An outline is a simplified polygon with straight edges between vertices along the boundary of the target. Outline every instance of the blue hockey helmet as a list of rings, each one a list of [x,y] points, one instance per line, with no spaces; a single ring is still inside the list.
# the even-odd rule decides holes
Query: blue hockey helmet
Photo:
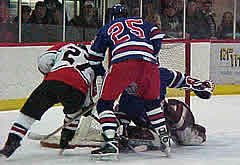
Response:
[[[117,4],[113,6],[112,9],[112,18],[113,20],[117,18],[122,18],[120,17],[126,18],[128,15],[128,11],[126,7],[124,5],[120,4]]]

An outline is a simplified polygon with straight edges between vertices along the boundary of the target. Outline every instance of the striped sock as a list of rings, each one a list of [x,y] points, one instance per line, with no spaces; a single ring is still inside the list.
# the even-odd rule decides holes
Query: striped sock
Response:
[[[109,110],[106,110],[102,112],[99,115],[100,121],[99,121],[103,130],[104,135],[109,139],[113,139],[115,137],[115,133],[117,128],[117,120],[115,114],[114,115],[113,111]]]

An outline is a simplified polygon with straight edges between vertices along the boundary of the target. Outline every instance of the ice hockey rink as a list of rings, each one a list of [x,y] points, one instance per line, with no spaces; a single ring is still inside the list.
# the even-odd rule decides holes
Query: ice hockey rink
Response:
[[[178,147],[174,145],[172,147],[171,158],[165,158],[161,157],[159,151],[128,154],[120,154],[120,161],[113,161],[107,162],[90,160],[90,149],[77,149],[65,151],[63,156],[58,156],[58,149],[41,148],[38,141],[35,141],[25,138],[22,146],[16,151],[12,157],[7,160],[0,160],[0,165],[70,165],[91,165],[95,164],[100,165],[144,165],[148,164],[155,165],[229,165],[240,165],[240,126],[239,122],[240,111],[239,107],[240,103],[240,96],[214,96],[209,100],[202,100],[192,96],[192,103],[191,107],[196,119],[196,123],[198,123],[205,126],[207,130],[207,140],[205,144],[201,146],[194,146]],[[47,134],[62,125],[63,115],[60,107],[53,107],[43,117],[41,121],[34,124],[31,131],[43,134]],[[4,112],[0,112],[0,123],[1,127],[0,136],[0,147],[5,142],[8,131],[11,124],[15,119],[19,111],[6,111]]]

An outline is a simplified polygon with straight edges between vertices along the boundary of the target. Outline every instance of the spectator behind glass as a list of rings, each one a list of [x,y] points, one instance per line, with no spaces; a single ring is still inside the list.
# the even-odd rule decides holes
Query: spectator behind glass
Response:
[[[207,18],[209,26],[211,39],[216,39],[216,24],[214,18],[215,14],[213,10],[212,9],[212,0],[196,0],[197,3],[199,7],[200,12],[202,12]]]
[[[48,24],[61,25],[63,25],[63,7],[61,3],[57,0],[44,0],[45,5],[46,3],[47,8],[47,12]],[[68,24],[68,21],[67,14],[65,18],[65,23]]]
[[[161,16],[162,25],[162,29],[161,30],[169,36],[176,38],[182,37],[182,32],[183,28],[182,23],[179,16],[177,14],[177,9],[175,5],[177,4],[175,3],[169,3],[163,10],[163,14]]]
[[[97,11],[93,2],[88,0],[84,3],[82,10],[83,10],[83,13],[78,16],[74,16],[70,22],[68,23],[71,25],[76,26],[87,27],[94,28],[98,28],[99,26],[98,20],[97,17]]]
[[[21,19],[22,23],[29,23],[29,21],[31,14],[31,7],[26,5],[22,5],[22,21]],[[13,23],[18,23],[19,19],[19,18],[20,17],[16,16],[13,21],[15,22]]]
[[[35,4],[35,8],[32,13],[30,18],[30,22],[36,24],[46,24],[48,23],[47,16],[46,17],[47,10],[46,6],[44,2],[39,1]]]
[[[218,27],[217,30],[217,39],[233,39],[233,16],[232,12],[226,11],[228,12],[224,12],[221,23]],[[239,32],[239,24],[237,24],[236,27],[236,32],[240,33]]]
[[[216,37],[216,28],[215,22],[212,16],[209,15],[209,13],[204,13],[201,9],[194,0],[188,2],[187,8],[186,29],[186,38],[189,39],[215,39]]]
[[[161,30],[162,29],[161,26],[162,26],[160,14],[156,12],[151,16],[147,16],[146,18],[146,22],[147,21],[155,25]]]
[[[153,9],[152,0],[143,0],[143,18],[147,19],[145,18],[149,17],[153,15]]]
[[[6,2],[2,0],[0,2],[0,23],[8,23],[9,21],[8,15],[9,17],[8,12],[8,8],[6,4],[5,5]]]
[[[0,33],[1,31],[0,36],[0,42],[17,42],[17,26],[16,28],[15,24],[10,23],[9,18],[8,10],[7,1],[0,0]]]

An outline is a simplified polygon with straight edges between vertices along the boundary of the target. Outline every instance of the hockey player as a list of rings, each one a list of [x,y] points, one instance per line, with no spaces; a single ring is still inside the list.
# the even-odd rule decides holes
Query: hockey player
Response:
[[[64,123],[69,121],[75,117],[82,108],[92,103],[91,97],[96,76],[98,75],[98,71],[90,67],[88,61],[85,57],[87,54],[83,47],[72,43],[60,43],[50,48],[38,58],[38,68],[40,72],[44,74],[44,79],[40,85],[33,91],[21,109],[18,117],[12,125],[6,142],[4,146],[0,151],[0,156],[10,157],[21,144],[22,140],[34,122],[41,119],[45,112],[56,103],[61,103],[64,107],[63,111],[65,115]],[[61,135],[60,148],[64,149],[68,144],[69,141],[73,138],[79,122],[79,117],[68,126],[62,129]]]
[[[215,87],[214,83],[212,81],[208,80],[201,82],[200,80],[189,77],[180,72],[163,68],[159,68],[160,73],[161,77],[160,78],[161,85],[160,93],[160,97],[162,101],[162,107],[164,108],[164,112],[167,119],[167,125],[170,132],[172,140],[179,145],[199,145],[206,140],[205,128],[201,125],[195,124],[195,120],[193,115],[188,105],[178,100],[174,99],[168,99],[168,102],[165,98],[166,94],[166,88],[171,88],[188,89],[193,90],[195,94],[199,97],[203,99],[209,99],[211,96]],[[120,98],[119,103],[116,107],[116,113],[119,120],[124,124],[127,131],[127,137],[131,139],[144,137],[148,139],[150,135],[152,141],[154,136],[152,136],[153,132],[145,132],[148,137],[143,135],[144,129],[141,128],[151,128],[151,124],[149,121],[145,112],[144,104],[144,100],[136,96],[138,91],[137,85],[133,83],[124,91]],[[127,127],[131,120],[134,122],[138,128]],[[140,136],[138,132],[142,132]]]
[[[167,119],[167,126],[170,133],[172,141],[177,145],[185,146],[194,145],[200,145],[206,141],[206,129],[202,126],[195,123],[195,119],[193,114],[190,109],[186,104],[179,100],[173,99],[168,99],[164,106],[164,112]],[[131,119],[126,113],[121,112],[122,109],[118,109],[116,113],[117,118],[119,119],[120,123],[118,134],[120,146],[120,152],[126,153],[131,152],[140,147],[141,151],[152,150],[159,150],[159,147],[156,145],[158,141],[156,137],[157,137],[155,132],[152,128],[151,125],[146,116],[144,112],[143,114]],[[130,124],[130,121],[133,121],[134,125]],[[119,104],[115,107],[118,108]]]
[[[161,47],[161,42],[164,35],[160,33],[159,29],[155,26],[141,18],[131,17],[133,18],[127,18],[127,8],[120,4],[113,6],[112,11],[114,20],[100,29],[97,34],[95,39],[92,44],[89,51],[89,60],[93,61],[90,65],[99,64],[104,58],[105,53],[108,47],[111,58],[110,66],[111,64],[110,70],[105,77],[100,98],[97,104],[97,109],[106,143],[102,147],[91,152],[93,157],[101,158],[105,159],[105,156],[111,155],[110,157],[116,158],[119,152],[118,143],[114,136],[117,128],[116,117],[113,111],[113,106],[114,102],[123,91],[133,82],[137,84],[141,92],[137,95],[145,99],[146,114],[159,136],[161,151],[167,155],[170,151],[169,138],[167,131],[164,114],[159,101],[159,90],[153,90],[161,88],[160,87],[158,64],[157,54],[158,54]]]

